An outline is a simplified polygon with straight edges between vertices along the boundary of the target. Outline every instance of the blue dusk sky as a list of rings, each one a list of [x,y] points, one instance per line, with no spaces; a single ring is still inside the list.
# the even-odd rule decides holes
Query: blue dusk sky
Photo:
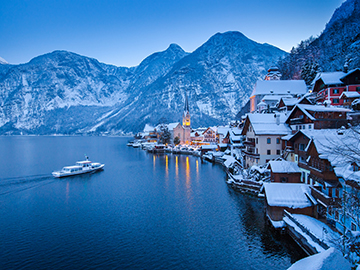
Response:
[[[164,50],[172,43],[179,44],[186,52],[192,52],[204,43],[217,32],[240,31],[249,38],[260,43],[268,43],[276,46],[288,52],[301,41],[313,36],[318,36],[324,29],[336,8],[340,6],[344,0],[273,0],[269,1],[259,0],[184,0],[180,1],[168,0],[17,0],[0,0],[0,56],[12,64],[26,63],[36,56],[51,52],[55,50],[66,50],[97,59],[102,62],[119,66],[136,66],[146,57],[155,52]]]

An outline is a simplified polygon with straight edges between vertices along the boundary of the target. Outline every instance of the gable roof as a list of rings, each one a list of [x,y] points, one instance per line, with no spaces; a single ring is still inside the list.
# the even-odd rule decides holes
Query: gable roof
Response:
[[[327,107],[326,107],[322,105],[315,105],[301,104],[297,104],[292,110],[288,116],[285,122],[288,123],[288,121],[292,118],[295,111],[297,110],[301,110],[309,119],[313,121],[317,119],[309,112],[348,112],[352,111],[349,109],[338,107],[331,106]]]
[[[315,84],[318,80],[322,80],[325,85],[333,85],[342,84],[344,83],[340,80],[347,74],[341,71],[336,71],[338,72],[322,72],[318,73],[312,83],[313,84]]]
[[[345,91],[340,95],[340,99],[345,98],[343,97],[352,98],[358,98],[360,97],[360,93],[351,91],[352,92]]]
[[[256,83],[255,87],[251,96],[258,95],[267,95],[271,94],[282,95],[287,95],[291,94],[293,95],[304,94],[307,92],[307,88],[304,80],[268,80],[262,81],[264,80],[258,80]]]
[[[251,124],[255,134],[258,135],[285,135],[290,134],[291,130],[290,129],[285,123],[286,117],[285,113],[267,114],[263,114],[255,113],[253,114],[248,114],[245,122],[244,129],[245,129]],[[280,119],[279,124],[276,123],[276,115],[281,118]],[[244,131],[242,134],[244,135]]]
[[[284,207],[292,208],[292,209],[309,207],[315,204],[316,200],[310,195],[311,193],[310,188],[307,184],[289,183],[264,183],[264,187],[266,198],[267,203],[269,206]]]
[[[269,166],[272,172],[275,173],[301,173],[301,172],[298,166],[295,162],[293,162],[282,160],[275,160],[273,161],[269,161]]]

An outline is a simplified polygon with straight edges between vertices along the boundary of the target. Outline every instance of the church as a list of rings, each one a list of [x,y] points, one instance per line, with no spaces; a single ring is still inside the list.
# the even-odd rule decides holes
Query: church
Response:
[[[185,105],[183,114],[182,125],[180,123],[174,127],[172,131],[173,139],[173,140],[177,137],[179,138],[180,142],[180,144],[190,144],[191,142],[190,133],[191,135],[191,125],[189,107],[187,94],[185,94]]]

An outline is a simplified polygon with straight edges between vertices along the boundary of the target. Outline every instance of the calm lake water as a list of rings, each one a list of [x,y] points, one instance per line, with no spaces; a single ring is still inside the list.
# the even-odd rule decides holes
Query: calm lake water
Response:
[[[263,201],[234,191],[225,183],[226,174],[220,166],[204,162],[194,156],[170,155],[155,155],[126,146],[127,138],[99,137],[0,137],[0,269],[263,269],[285,269],[305,255],[287,238],[278,236],[269,230],[264,220]],[[85,153],[91,160],[105,163],[105,170],[99,173],[62,179],[53,179],[50,172],[83,159]]]

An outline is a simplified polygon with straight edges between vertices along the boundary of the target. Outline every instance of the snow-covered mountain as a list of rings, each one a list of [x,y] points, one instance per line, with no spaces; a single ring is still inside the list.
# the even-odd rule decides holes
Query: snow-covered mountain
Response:
[[[0,64],[8,64],[8,62],[4,59],[0,57]]]
[[[116,134],[129,131],[140,131],[146,123],[155,124],[160,121],[180,121],[186,92],[188,96],[194,126],[223,123],[233,118],[249,96],[257,79],[264,76],[266,69],[287,53],[271,45],[256,43],[237,31],[215,35],[193,53],[186,53],[177,44],[171,44],[167,50],[149,55],[139,66],[130,68],[103,64],[94,59],[65,51],[57,51],[34,58],[29,63],[18,65],[0,65],[0,134],[46,134],[111,133]]]
[[[360,0],[346,0],[340,7],[336,9],[333,15],[322,33],[316,38],[310,38],[309,40],[303,41],[282,61],[278,64],[283,74],[283,79],[296,78],[298,79],[303,69],[306,69],[306,65],[315,66],[324,71],[336,71],[341,70],[346,62],[348,65],[349,69],[360,67]]]

